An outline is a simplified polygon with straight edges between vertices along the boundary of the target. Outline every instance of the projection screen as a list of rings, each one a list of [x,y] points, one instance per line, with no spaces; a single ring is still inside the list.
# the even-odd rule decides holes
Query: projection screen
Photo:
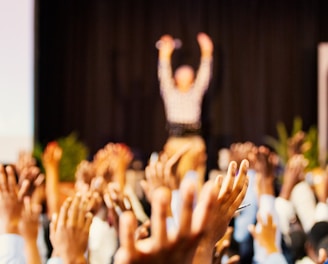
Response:
[[[32,150],[34,133],[34,15],[35,5],[34,0],[0,0],[0,162],[9,163],[16,161],[19,150]]]

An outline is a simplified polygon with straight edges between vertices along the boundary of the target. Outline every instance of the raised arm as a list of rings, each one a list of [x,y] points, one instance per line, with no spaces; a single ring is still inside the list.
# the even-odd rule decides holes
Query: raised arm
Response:
[[[46,181],[46,197],[48,209],[48,217],[50,218],[54,213],[58,213],[60,205],[59,196],[59,165],[62,155],[62,150],[60,146],[59,146],[57,142],[51,142],[47,144],[47,145],[42,156],[42,162],[45,169]]]
[[[197,36],[197,40],[199,44],[201,53],[201,59],[205,59],[206,58],[210,59],[212,58],[213,50],[213,44],[212,40],[206,33],[200,32]]]
[[[171,35],[166,34],[168,35],[163,35],[160,39],[158,43],[159,43],[158,47],[159,51],[159,60],[165,60],[170,62],[172,54],[175,48],[174,40]]]
[[[195,81],[195,87],[199,90],[203,91],[207,90],[211,76],[212,72],[212,65],[213,47],[213,43],[210,37],[205,33],[202,32],[197,35],[197,39],[200,49],[201,55],[200,66],[199,66]]]
[[[158,43],[158,51],[159,49],[158,58],[158,77],[160,82],[160,86],[161,90],[166,89],[173,86],[174,84],[172,71],[171,62],[171,57],[173,52],[175,48],[174,39],[169,35],[163,35],[157,43]]]

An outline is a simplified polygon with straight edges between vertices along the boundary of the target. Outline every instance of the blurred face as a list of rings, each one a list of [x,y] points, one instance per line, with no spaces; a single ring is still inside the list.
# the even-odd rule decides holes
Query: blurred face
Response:
[[[194,80],[194,70],[189,66],[180,66],[175,72],[175,81],[177,86],[179,90],[186,91],[190,88]]]

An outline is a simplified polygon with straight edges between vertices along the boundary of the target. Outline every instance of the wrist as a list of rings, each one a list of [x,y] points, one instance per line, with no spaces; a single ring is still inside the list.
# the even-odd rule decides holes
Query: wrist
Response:
[[[200,243],[197,248],[194,256],[193,261],[192,263],[195,264],[201,263],[208,264],[212,263],[212,256],[213,248],[205,246],[204,244]]]
[[[287,188],[283,186],[281,190],[279,195],[280,197],[286,199],[284,200],[289,200],[291,192],[291,189],[289,188]]]
[[[276,245],[271,245],[267,247],[266,250],[268,254],[279,253],[280,252],[278,248],[277,249]]]
[[[0,223],[0,234],[19,234],[18,222],[15,221],[11,221],[7,223]]]

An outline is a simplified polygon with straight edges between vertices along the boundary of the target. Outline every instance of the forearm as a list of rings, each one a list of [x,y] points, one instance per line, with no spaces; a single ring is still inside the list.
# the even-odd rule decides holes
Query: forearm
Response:
[[[202,56],[201,60],[200,65],[198,69],[195,81],[195,87],[196,87],[201,90],[205,90],[207,89],[211,78],[212,72],[212,57],[204,58]]]
[[[202,50],[201,54],[201,58],[204,59],[211,59],[213,55],[213,51],[209,50]]]
[[[207,264],[211,264],[212,262],[212,254],[214,247],[213,247],[209,244],[201,241],[198,246],[195,253],[192,263],[195,264],[200,264],[198,263]]]
[[[18,222],[15,220],[11,220],[7,221],[0,221],[0,235],[5,234],[19,234],[18,226]]]
[[[27,262],[27,264],[40,264],[42,263],[40,255],[36,241],[37,240],[29,240],[31,241],[25,240],[25,254]]]
[[[53,213],[57,213],[59,209],[59,169],[54,167],[47,167],[45,168],[46,172],[46,192],[48,211],[48,215],[51,217]]]
[[[158,65],[158,76],[160,83],[160,88],[162,92],[166,90],[171,88],[171,85],[172,87],[174,83],[172,75],[172,69],[170,60],[159,60]]]
[[[171,58],[172,54],[165,51],[165,52],[161,50],[159,50],[158,59],[163,61],[164,60],[170,62],[171,60]]]
[[[125,188],[126,178],[126,168],[123,166],[119,166],[116,170],[114,176],[114,181],[118,183],[119,185],[120,190],[123,194],[124,186]]]
[[[290,196],[293,186],[283,185],[280,192],[279,196],[282,198],[286,200],[289,200]]]

